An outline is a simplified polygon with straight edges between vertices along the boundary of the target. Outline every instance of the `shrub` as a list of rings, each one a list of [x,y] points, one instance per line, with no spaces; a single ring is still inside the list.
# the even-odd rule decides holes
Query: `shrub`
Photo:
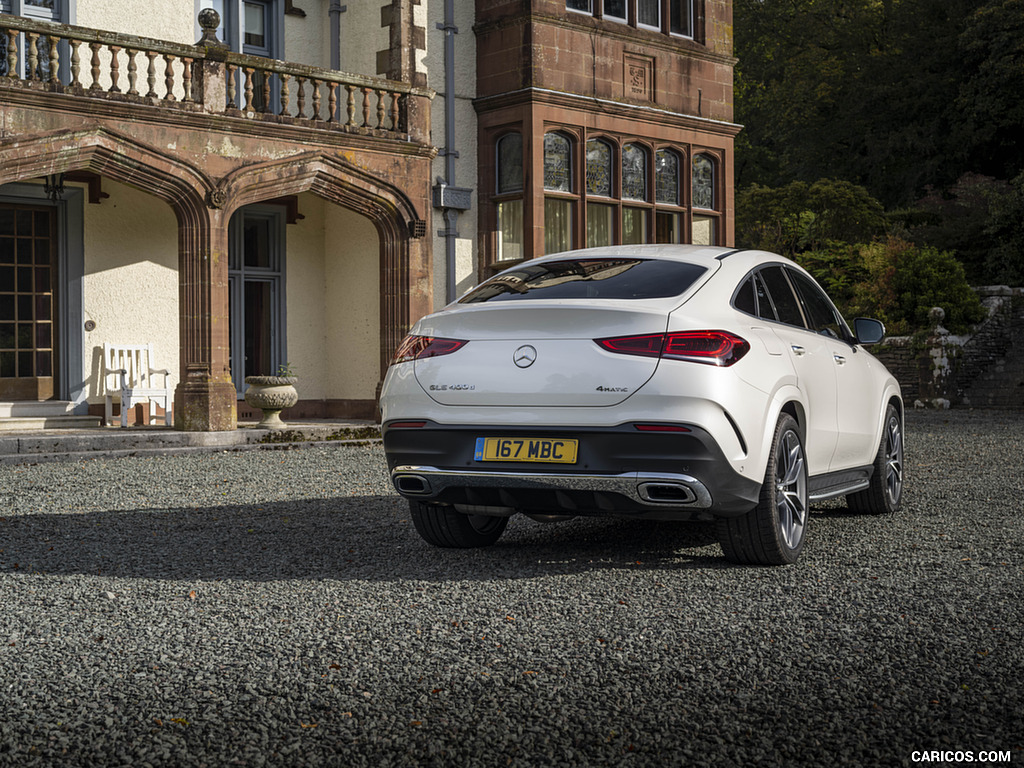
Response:
[[[885,240],[863,245],[833,244],[827,248],[802,254],[796,258],[827,290],[848,319],[858,316],[876,317],[885,323],[889,334],[896,335],[929,329],[929,312],[934,306],[942,307],[946,313],[945,326],[953,332],[964,333],[985,318],[985,311],[977,295],[969,286],[962,266],[951,253],[928,247],[919,247],[895,236]]]

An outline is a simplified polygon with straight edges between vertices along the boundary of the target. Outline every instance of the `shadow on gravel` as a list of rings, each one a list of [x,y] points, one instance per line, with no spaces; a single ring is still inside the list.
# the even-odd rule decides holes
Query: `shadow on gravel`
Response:
[[[430,547],[415,532],[404,502],[393,496],[365,496],[342,499],[314,499],[246,506],[0,515],[0,573],[101,575],[122,578],[268,581],[296,579],[364,580],[385,582],[405,580],[493,580],[627,568],[631,570],[729,567],[718,548],[713,523],[674,523],[596,518],[579,518],[561,523],[540,524],[517,515],[498,544],[481,550],[447,550]]]

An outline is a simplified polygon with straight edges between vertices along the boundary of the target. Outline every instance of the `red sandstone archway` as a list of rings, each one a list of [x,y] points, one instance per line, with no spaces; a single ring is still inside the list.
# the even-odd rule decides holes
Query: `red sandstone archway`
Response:
[[[78,170],[89,170],[158,197],[173,207],[178,223],[180,334],[180,382],[175,394],[175,426],[189,431],[218,431],[236,428],[236,392],[229,373],[227,226],[231,212],[246,204],[307,191],[365,215],[373,221],[380,237],[381,301],[381,371],[413,319],[430,310],[430,247],[425,224],[409,197],[394,184],[383,181],[336,154],[321,152],[302,153],[278,160],[232,168],[216,185],[210,176],[192,164],[114,131],[100,128],[85,131],[38,134],[29,139],[0,140],[0,185]],[[395,178],[404,178],[402,165],[396,162]]]

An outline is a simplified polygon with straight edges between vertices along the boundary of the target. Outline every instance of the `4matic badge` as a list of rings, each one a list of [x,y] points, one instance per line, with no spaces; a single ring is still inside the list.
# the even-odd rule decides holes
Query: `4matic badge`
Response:
[[[628,393],[629,389],[625,387],[614,387],[598,386],[594,391],[601,392]]]

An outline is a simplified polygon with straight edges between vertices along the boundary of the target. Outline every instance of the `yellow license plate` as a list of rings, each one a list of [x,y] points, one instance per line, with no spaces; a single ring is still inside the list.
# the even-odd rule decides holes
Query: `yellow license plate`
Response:
[[[522,438],[486,437],[476,439],[475,460],[481,461],[560,463],[573,464],[577,462],[578,439]]]

